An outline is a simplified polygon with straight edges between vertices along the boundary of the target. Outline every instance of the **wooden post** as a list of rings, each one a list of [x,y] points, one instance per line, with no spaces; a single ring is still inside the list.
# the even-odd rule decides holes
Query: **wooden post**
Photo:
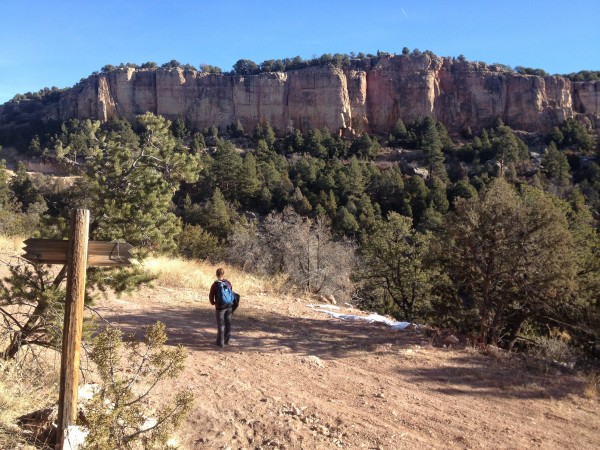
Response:
[[[89,225],[89,210],[77,209],[72,213],[69,244],[66,299],[62,348],[57,437],[57,444],[61,450],[64,443],[64,432],[71,425],[75,424],[77,416],[77,406],[81,344],[85,290]]]

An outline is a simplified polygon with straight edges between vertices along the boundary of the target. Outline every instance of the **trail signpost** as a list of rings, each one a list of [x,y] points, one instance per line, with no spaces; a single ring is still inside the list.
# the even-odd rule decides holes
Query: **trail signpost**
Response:
[[[33,263],[56,264],[67,264],[67,286],[63,334],[58,417],[57,444],[59,450],[63,448],[66,430],[76,422],[80,358],[86,275],[87,266],[122,266],[131,264],[131,244],[107,242],[88,241],[89,225],[89,210],[75,209],[72,214],[69,240],[29,239],[25,241],[25,252],[24,258]]]
[[[87,266],[117,266],[128,265],[132,256],[129,251],[134,247],[127,243],[96,241],[88,241],[87,258]],[[66,240],[36,239],[26,239],[24,250],[27,252],[22,256],[27,260],[35,263],[54,264],[67,264],[69,244],[70,241]]]

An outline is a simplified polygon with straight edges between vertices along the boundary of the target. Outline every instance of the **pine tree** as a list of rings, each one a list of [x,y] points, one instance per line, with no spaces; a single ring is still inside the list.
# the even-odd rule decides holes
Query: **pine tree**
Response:
[[[428,205],[438,212],[443,214],[447,212],[449,208],[449,202],[446,193],[446,187],[444,183],[438,178],[433,178],[429,183],[429,191],[427,195],[427,199]]]
[[[229,141],[222,141],[218,146],[213,158],[214,161],[209,175],[211,179],[211,186],[219,188],[222,193],[227,199],[232,201],[237,199],[237,195],[242,181],[241,173],[243,164],[242,158],[233,144]]]
[[[242,203],[246,205],[251,205],[254,201],[259,193],[261,186],[260,180],[258,178],[258,174],[256,157],[251,153],[247,153],[244,157],[240,168],[239,177],[239,196]]]
[[[524,321],[551,316],[574,288],[575,268],[571,237],[565,215],[555,204],[551,196],[533,188],[524,187],[520,194],[502,178],[495,178],[479,196],[468,200],[459,199],[456,203],[456,211],[448,215],[445,222],[445,234],[436,246],[437,259],[444,265],[464,305],[475,305],[481,342],[497,345],[503,340],[507,346],[512,347]]]
[[[173,194],[182,181],[192,182],[197,179],[200,159],[178,146],[170,131],[170,122],[161,117],[148,113],[138,117],[139,137],[125,120],[114,121],[101,128],[100,122],[88,121],[82,124],[76,121],[63,127],[63,133],[56,139],[55,158],[80,170],[81,176],[72,194],[70,207],[88,207],[91,214],[90,239],[128,242],[135,246],[141,257],[149,250],[169,251],[176,248],[176,237],[180,231],[180,220],[170,211]],[[16,331],[12,330],[9,344],[3,353],[4,358],[14,358],[22,346],[35,345],[55,347],[61,338],[51,331],[63,328],[56,321],[61,318],[64,295],[63,283],[66,272],[65,267],[55,275],[43,266],[36,266],[34,271],[27,265],[16,265],[11,268],[11,276],[1,282],[0,295],[3,300],[16,305],[34,306]],[[141,265],[127,269],[88,269],[86,300],[90,298],[92,289],[104,290],[110,288],[118,292],[129,291],[153,278],[144,272]],[[65,237],[64,219],[57,218],[41,230],[45,236],[56,233],[53,237]],[[73,125],[73,135],[68,127]]]
[[[88,195],[86,205],[90,208],[93,219],[94,238],[102,240],[125,239],[133,245],[153,249],[172,250],[176,248],[175,237],[180,231],[180,223],[173,213],[168,212],[173,194],[181,181],[194,181],[198,175],[199,159],[178,147],[170,131],[170,122],[161,117],[147,113],[137,118],[141,136],[136,137],[128,123],[113,124],[113,128],[98,139],[103,148],[89,157],[85,169],[85,176],[82,182]]]
[[[356,199],[361,197],[366,187],[366,181],[361,164],[354,155],[350,160],[349,164],[346,165],[338,175],[338,185],[343,194],[346,199]]]
[[[559,186],[566,186],[570,182],[569,164],[566,155],[558,149],[555,143],[551,141],[546,151],[542,160],[542,168],[549,178],[555,179]]]
[[[404,182],[401,170],[398,165],[394,165],[390,168],[379,173],[379,176],[374,176],[372,189],[374,196],[374,200],[378,202],[381,207],[383,213],[385,214],[389,211],[399,211],[402,203],[402,195],[404,191]]]
[[[407,130],[405,125],[402,119],[398,119],[395,124],[393,130],[393,135],[396,139],[401,141],[407,138]]]
[[[322,143],[322,135],[319,129],[313,129],[308,132],[308,134],[304,142],[304,147],[307,152],[313,156],[319,158],[325,158],[329,155],[327,149]]]
[[[215,188],[211,199],[206,208],[204,220],[204,227],[212,234],[220,238],[226,238],[232,227],[232,218],[228,206],[222,193],[219,188]]]
[[[26,167],[22,162],[18,162],[15,174],[9,182],[9,187],[15,197],[16,200],[21,206],[22,211],[26,211],[29,206],[33,203],[40,200],[39,194],[35,188],[32,181],[27,172]]]
[[[364,282],[362,293],[368,297],[369,304],[378,303],[381,298],[388,298],[392,301],[387,305],[382,305],[385,311],[400,319],[411,321],[417,317],[423,317],[424,311],[428,309],[429,298],[432,285],[432,272],[423,261],[429,250],[429,236],[412,230],[412,219],[393,212],[388,215],[387,220],[378,222],[373,232],[366,236],[360,252],[363,259],[363,267],[358,278]]]
[[[10,204],[14,203],[14,199],[9,185],[9,179],[6,167],[6,160],[0,160],[0,208],[4,209]]]
[[[444,156],[442,152],[442,143],[434,120],[429,117],[427,117],[424,122],[424,130],[421,147],[424,153],[425,161],[428,167],[430,177],[431,176],[436,176],[443,179],[447,178],[446,170],[444,164]]]
[[[356,234],[359,230],[359,225],[355,218],[345,206],[340,206],[337,211],[334,224],[336,229],[343,235],[347,235],[352,236]]]
[[[427,199],[429,191],[423,179],[419,175],[414,175],[409,178],[405,184],[405,192],[409,195],[408,199],[412,216],[415,222],[418,223],[422,214],[427,208]]]

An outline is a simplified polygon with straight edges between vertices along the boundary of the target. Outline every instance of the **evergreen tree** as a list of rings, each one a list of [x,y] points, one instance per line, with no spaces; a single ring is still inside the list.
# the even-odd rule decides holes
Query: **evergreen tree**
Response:
[[[204,137],[205,136],[200,133],[194,133],[194,134],[190,143],[190,148],[192,152],[197,153],[202,150],[206,149],[206,145]]]
[[[0,207],[5,208],[15,202],[9,184],[9,179],[6,167],[6,160],[0,160]]]
[[[296,187],[290,199],[292,205],[297,213],[303,216],[308,215],[312,210],[312,206],[306,197],[302,193],[299,187]]]
[[[261,189],[261,184],[258,175],[257,162],[255,156],[248,152],[243,159],[239,175],[239,195],[241,198],[243,204],[247,205],[251,205]]]
[[[174,193],[181,181],[196,181],[199,165],[199,159],[178,147],[170,131],[170,122],[161,117],[146,113],[138,118],[140,133],[139,140],[127,122],[114,123],[109,132],[98,137],[101,147],[88,157],[82,186],[87,197],[85,203],[94,218],[94,237],[101,240],[125,239],[135,246],[167,250],[176,248],[175,238],[180,228],[179,220],[168,210]]]
[[[393,130],[393,135],[396,140],[401,141],[407,138],[407,130],[405,125],[402,119],[398,119],[395,124]]]
[[[448,151],[452,150],[454,148],[454,144],[451,139],[445,127],[442,123],[438,121],[435,125],[438,133],[443,150]]]
[[[366,187],[366,183],[361,164],[356,157],[353,156],[350,160],[349,164],[343,167],[342,171],[338,175],[338,181],[337,183],[341,191],[344,198],[349,199],[360,198]]]
[[[570,182],[569,164],[566,155],[558,149],[555,143],[551,141],[542,159],[542,167],[547,176],[552,179],[555,179],[559,186],[566,186]]]
[[[551,197],[536,189],[525,187],[520,195],[503,178],[496,178],[478,197],[467,200],[459,199],[456,203],[456,212],[448,214],[445,224],[445,234],[437,245],[437,258],[445,267],[466,309],[473,305],[478,318],[481,342],[499,344],[502,340],[509,348],[513,345],[524,322],[554,315],[559,304],[572,292],[575,269],[571,237],[565,215],[560,209],[555,206]]]
[[[467,199],[473,198],[478,195],[477,190],[471,185],[467,179],[462,179],[456,183],[448,189],[448,194],[451,204],[454,205],[455,201],[460,198]]]
[[[269,150],[273,150],[275,141],[276,140],[274,131],[271,126],[269,122],[265,122],[263,123],[258,123],[255,127],[253,136],[256,143],[257,142],[262,139],[266,144]]]
[[[575,146],[584,151],[592,150],[594,141],[593,137],[583,125],[573,118],[569,118],[561,125],[560,129],[563,135],[562,144],[563,147],[570,146]]]
[[[448,211],[449,207],[449,202],[446,193],[446,187],[444,183],[438,178],[432,178],[429,183],[429,191],[427,195],[427,202],[429,206],[440,213],[444,214]]]
[[[125,120],[109,123],[103,131],[99,122],[85,121],[84,126],[86,147],[81,147],[81,122],[73,122],[75,145],[70,141],[69,125],[63,128],[63,132],[56,140],[55,157],[61,161],[81,168],[81,177],[73,194],[73,203],[69,206],[88,207],[91,213],[90,238],[98,240],[125,240],[134,245],[141,255],[148,250],[173,250],[176,246],[175,239],[180,230],[180,222],[170,210],[173,194],[182,181],[193,182],[198,173],[199,160],[178,146],[170,131],[170,122],[149,112],[138,118],[139,138]],[[34,271],[23,265],[11,266],[11,275],[0,284],[0,295],[8,304],[34,306],[10,339],[9,344],[3,353],[4,358],[14,358],[22,346],[37,345],[56,347],[60,342],[60,336],[52,331],[62,328],[58,322],[63,316],[64,292],[63,283],[66,272],[64,268],[55,276],[46,268],[37,265]],[[89,268],[87,279],[87,299],[91,290],[111,288],[118,292],[128,291],[152,278],[140,266],[126,270]],[[65,237],[57,233],[66,229],[58,226],[42,228],[44,236],[56,232],[55,237]],[[76,153],[87,155],[82,164]]]
[[[261,190],[259,194],[258,203],[261,213],[269,213],[272,209],[272,199],[273,197],[271,192],[268,187],[264,186]]]
[[[492,140],[492,147],[495,153],[496,160],[500,162],[502,172],[510,162],[514,162],[520,159],[519,157],[520,153],[518,140],[511,129],[508,126],[502,125],[495,130]]]
[[[424,130],[421,147],[424,153],[425,163],[427,164],[430,176],[436,176],[444,179],[448,177],[444,166],[444,156],[442,152],[442,143],[434,120],[429,117],[427,117],[424,122]]]
[[[408,200],[410,207],[411,215],[413,218],[415,223],[418,223],[423,213],[427,208],[427,199],[429,191],[423,179],[419,175],[414,175],[409,178],[405,184],[405,192],[409,195]]]
[[[188,257],[204,260],[209,259],[213,261],[217,261],[223,256],[222,247],[220,244],[219,239],[198,225],[186,224],[177,239],[178,249],[180,253]]]
[[[320,158],[325,158],[329,155],[327,149],[322,143],[322,134],[318,129],[314,129],[309,131],[307,136],[305,140],[305,150],[310,154],[315,157]]]
[[[360,226],[361,233],[370,233],[373,229],[377,220],[380,219],[381,213],[379,205],[373,205],[373,204],[369,196],[364,192],[361,197],[355,201],[355,205],[357,211],[355,215]]]
[[[562,132],[559,127],[553,127],[548,137],[548,143],[553,142],[559,147],[562,147],[563,144],[564,136]]]
[[[0,160],[0,234],[7,236],[19,236],[28,235],[32,233],[39,222],[39,217],[23,212],[21,205],[17,200],[10,188],[11,184],[9,179],[4,160]],[[34,203],[30,209],[35,210]]]
[[[432,273],[425,263],[424,259],[429,250],[429,235],[419,233],[412,229],[412,220],[393,212],[388,215],[387,220],[378,222],[373,232],[366,236],[360,251],[363,261],[363,267],[358,277],[363,283],[362,293],[366,298],[369,305],[383,307],[384,311],[400,319],[410,321],[423,317],[425,312],[428,308],[430,293],[432,286]]]
[[[223,195],[229,200],[235,200],[239,191],[240,182],[242,181],[241,173],[243,163],[242,158],[233,144],[229,141],[222,141],[219,145],[213,157],[214,161],[210,171],[211,185],[219,188]]]
[[[298,152],[302,150],[304,146],[304,139],[300,130],[293,128],[288,131],[284,139],[283,144],[284,151],[288,153],[293,153]]]
[[[360,228],[358,223],[355,218],[345,206],[340,206],[337,211],[334,224],[339,233],[342,235],[354,236],[358,232]]]
[[[384,215],[391,211],[400,211],[402,203],[402,195],[404,191],[404,182],[401,170],[397,164],[395,164],[390,168],[381,172],[379,176],[374,177],[372,191],[375,201],[381,206],[382,212]]]
[[[245,135],[245,131],[241,122],[238,118],[231,128],[233,137],[242,137]]]
[[[210,202],[207,204],[205,214],[203,221],[204,228],[212,234],[220,238],[225,239],[232,228],[232,218],[230,213],[230,209],[226,202],[221,190],[217,187],[214,191]]]
[[[380,149],[379,143],[371,138],[368,134],[364,134],[353,141],[349,149],[349,153],[352,155],[362,159],[371,159],[376,156]]]
[[[185,120],[182,116],[178,116],[176,120],[172,123],[172,131],[173,135],[177,138],[182,139],[187,136],[189,136],[189,133],[187,125]]]
[[[43,201],[33,184],[33,183],[27,172],[26,167],[22,162],[18,162],[15,174],[9,182],[9,188],[15,197],[15,199],[21,206],[22,211],[26,211],[31,204],[39,201]]]

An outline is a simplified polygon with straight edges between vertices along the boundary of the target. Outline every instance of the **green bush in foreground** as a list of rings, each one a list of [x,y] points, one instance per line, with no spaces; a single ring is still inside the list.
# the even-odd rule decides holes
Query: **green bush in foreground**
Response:
[[[136,341],[123,341],[122,331],[114,328],[105,328],[95,339],[90,359],[96,364],[101,381],[101,387],[94,396],[85,414],[89,433],[82,448],[88,450],[137,449],[161,449],[176,448],[169,444],[169,439],[191,408],[193,403],[193,394],[188,391],[179,392],[171,402],[164,405],[148,418],[147,399],[150,392],[163,380],[176,378],[182,371],[186,357],[183,347],[165,348],[166,339],[165,324],[158,322],[148,328],[143,344]]]

